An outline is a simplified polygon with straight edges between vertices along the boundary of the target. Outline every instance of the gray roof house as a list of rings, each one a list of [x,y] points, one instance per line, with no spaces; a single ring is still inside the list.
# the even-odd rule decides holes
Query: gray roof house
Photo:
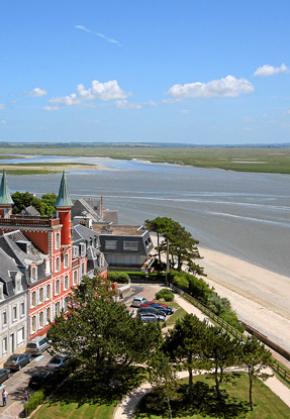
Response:
[[[0,365],[13,353],[21,350],[26,343],[27,337],[27,290],[25,276],[23,271],[12,257],[7,254],[3,248],[0,248],[0,317],[1,321],[0,336]]]
[[[106,224],[94,224],[93,229],[100,236],[101,249],[105,256],[110,268],[120,268],[139,269],[148,267],[150,264],[150,253],[153,248],[153,245],[148,230],[143,226],[120,225]]]
[[[82,198],[75,200],[72,207],[72,217],[76,217],[85,216],[89,217],[93,223],[103,222],[107,222],[118,223],[118,210],[113,210],[105,209],[103,206],[103,198],[101,197],[99,201],[93,198],[88,198],[84,199]]]

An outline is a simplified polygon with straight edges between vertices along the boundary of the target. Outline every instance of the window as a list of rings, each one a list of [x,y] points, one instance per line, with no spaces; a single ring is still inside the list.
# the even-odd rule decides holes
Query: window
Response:
[[[108,250],[116,250],[117,248],[117,240],[105,240],[105,249]]]
[[[60,249],[61,239],[60,233],[58,231],[55,235],[55,249]]]
[[[51,310],[52,309],[48,308],[46,310],[46,322],[49,323],[51,319]]]
[[[40,288],[39,291],[39,301],[42,302],[43,302],[44,298],[44,292],[43,288]]]
[[[3,354],[7,353],[7,348],[8,344],[7,346],[8,340],[7,342],[7,337],[4,337],[2,342],[2,346]]]
[[[2,313],[2,325],[5,326],[7,325],[7,313],[8,312],[4,311]]]
[[[60,313],[60,302],[57,302],[55,305],[55,316],[58,316]]]
[[[83,262],[81,266],[81,274],[82,276],[85,275],[86,271],[85,267],[85,263]]]
[[[17,331],[17,343],[18,345],[22,343],[23,341],[24,343],[25,337],[25,331],[24,327],[22,328]]]
[[[56,295],[60,293],[60,280],[57,280],[55,284],[55,293]]]
[[[4,283],[0,283],[0,300],[3,300],[4,299],[3,284]]]
[[[86,255],[86,246],[83,242],[81,245],[81,257],[85,257]]]
[[[33,266],[31,266],[31,281],[33,282],[37,280],[37,267]]]
[[[64,281],[64,288],[66,291],[69,287],[69,277],[70,276],[66,275]]]
[[[13,306],[12,313],[12,315],[13,321],[17,320],[17,306]]]
[[[44,313],[42,312],[40,312],[39,317],[39,321],[40,327],[43,327],[44,323]]]
[[[64,267],[67,268],[69,267],[69,255],[67,252],[64,256]]]
[[[37,304],[36,296],[36,292],[34,291],[33,290],[31,297],[31,304],[32,306],[36,306]]]
[[[17,273],[15,280],[15,291],[16,293],[21,292],[22,288],[21,283],[21,275],[20,277]]]
[[[36,330],[36,316],[33,316],[31,322],[31,328],[32,332],[35,332]]]
[[[20,315],[22,318],[25,314],[25,304],[23,301],[20,305]]]
[[[73,246],[73,258],[75,258],[79,256],[79,250],[78,246]]]
[[[123,242],[123,248],[124,250],[133,251],[138,251],[138,241],[128,241],[128,240]]]
[[[73,285],[77,285],[78,281],[78,272],[76,269],[73,273]]]
[[[60,271],[60,257],[57,257],[55,260],[55,271],[58,272]]]
[[[49,283],[46,288],[46,298],[47,300],[50,299],[51,295],[51,286]]]

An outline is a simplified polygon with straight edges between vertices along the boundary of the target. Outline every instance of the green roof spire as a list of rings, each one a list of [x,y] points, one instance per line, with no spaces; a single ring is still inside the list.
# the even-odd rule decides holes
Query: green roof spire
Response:
[[[66,174],[64,170],[61,181],[58,195],[56,203],[56,208],[60,208],[62,207],[66,208],[67,207],[71,207],[73,204],[70,197],[68,190],[66,176]]]
[[[12,205],[13,203],[13,201],[11,197],[7,183],[6,174],[6,173],[3,169],[3,172],[0,189],[0,205]]]

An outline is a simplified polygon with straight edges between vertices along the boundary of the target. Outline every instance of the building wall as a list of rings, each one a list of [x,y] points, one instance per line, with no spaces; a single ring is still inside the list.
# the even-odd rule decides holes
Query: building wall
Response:
[[[1,302],[0,305],[0,366],[12,353],[19,352],[24,349],[27,341],[27,297],[25,292],[12,298]],[[5,322],[5,314],[6,312],[6,325]],[[16,308],[16,317],[15,314],[15,306]]]

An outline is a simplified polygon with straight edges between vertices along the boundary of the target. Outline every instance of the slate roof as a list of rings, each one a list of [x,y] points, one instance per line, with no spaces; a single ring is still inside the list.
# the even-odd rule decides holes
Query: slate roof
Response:
[[[14,295],[14,286],[15,286],[13,278],[14,278],[15,274],[19,273],[22,277],[22,287],[25,286],[23,275],[17,264],[14,259],[7,254],[1,247],[0,249],[0,281],[4,284],[3,288],[4,296],[7,297],[13,297]]]
[[[13,203],[13,201],[11,197],[7,183],[6,174],[6,173],[3,169],[3,173],[1,181],[0,190],[0,204],[5,205],[12,205]]]
[[[83,225],[79,224],[78,224],[73,227],[73,240],[79,240],[81,239],[86,241],[89,242],[92,240],[97,239],[99,244],[99,240],[98,236],[95,231]]]
[[[55,206],[57,208],[65,208],[72,207],[73,204],[69,194],[67,183],[66,175],[64,171],[63,173],[59,189],[59,191]]]
[[[40,215],[39,211],[33,206],[31,205],[27,207],[21,211],[21,215],[32,216],[40,216]]]
[[[98,214],[93,208],[85,199],[82,198],[75,200],[72,208],[72,212],[73,216],[76,216],[89,215],[93,221],[94,222],[100,222],[101,220],[100,216]]]

